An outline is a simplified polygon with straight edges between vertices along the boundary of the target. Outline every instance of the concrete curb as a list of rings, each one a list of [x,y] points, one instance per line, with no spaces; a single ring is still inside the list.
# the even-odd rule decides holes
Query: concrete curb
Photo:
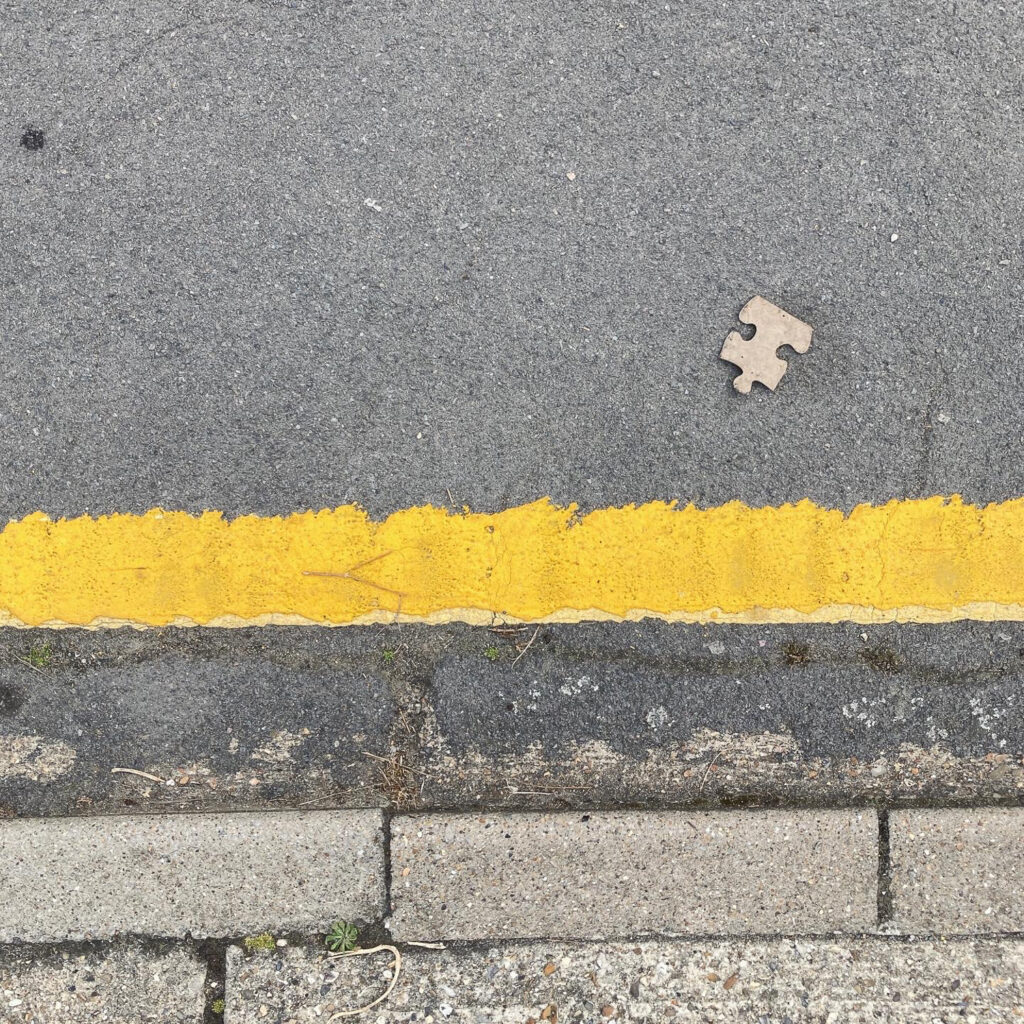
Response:
[[[400,940],[524,937],[603,938],[641,935],[807,933],[866,931],[876,925],[878,820],[871,811],[782,810],[696,813],[660,812],[400,816],[392,819],[392,932]]]
[[[897,927],[911,932],[972,933],[1024,932],[1024,808],[990,808],[986,809],[928,810],[892,812],[890,819],[893,902]]]
[[[236,936],[269,928],[293,931],[324,931],[335,918],[374,920],[383,912],[385,866],[381,815],[378,810],[20,820],[0,822],[0,941],[42,942],[105,938],[121,934],[183,937]]]

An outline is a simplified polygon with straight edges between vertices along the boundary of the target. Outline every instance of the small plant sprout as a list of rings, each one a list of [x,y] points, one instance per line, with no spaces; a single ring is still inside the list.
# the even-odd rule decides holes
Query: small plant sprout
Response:
[[[34,644],[29,650],[26,659],[31,666],[38,669],[46,668],[50,663],[52,655],[49,643]]]
[[[325,938],[325,944],[331,952],[348,952],[355,949],[358,938],[358,930],[354,925],[344,921],[337,921],[331,927]]]
[[[396,649],[384,648],[381,653],[382,661],[387,665],[391,665],[394,663],[397,653]]]
[[[500,656],[500,652],[497,646],[491,645],[484,650],[484,656],[492,662],[497,661]]]

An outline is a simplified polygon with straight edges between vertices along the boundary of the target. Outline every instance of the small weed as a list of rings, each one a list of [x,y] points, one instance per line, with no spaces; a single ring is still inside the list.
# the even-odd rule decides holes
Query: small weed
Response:
[[[811,654],[809,645],[797,642],[790,642],[782,645],[782,654],[787,665],[795,666],[807,664],[811,659]]]
[[[358,937],[358,930],[354,925],[344,921],[337,921],[332,926],[325,938],[325,945],[333,952],[347,952],[356,948]]]
[[[255,936],[244,937],[243,941],[243,945],[248,953],[268,952],[273,951],[276,947],[276,942],[273,936],[269,932],[265,932]]]
[[[213,1013],[223,1015],[225,1008],[225,1000],[222,998],[217,998],[212,1002],[211,1007]]]
[[[48,667],[52,658],[52,653],[48,642],[43,644],[33,645],[29,650],[27,654],[26,659],[32,667],[42,669]]]
[[[384,664],[389,666],[393,664],[397,655],[397,651],[395,649],[385,648],[381,651],[381,656]]]
[[[483,653],[486,658],[492,662],[497,661],[500,656],[500,651],[497,646],[491,645],[486,648]]]
[[[899,672],[902,667],[902,659],[897,652],[887,647],[869,648],[861,653],[862,659],[872,668],[877,671],[891,674]]]

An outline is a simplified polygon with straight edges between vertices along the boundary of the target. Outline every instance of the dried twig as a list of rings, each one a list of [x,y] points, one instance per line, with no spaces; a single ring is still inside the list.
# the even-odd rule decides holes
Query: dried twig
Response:
[[[353,566],[347,571],[340,573],[329,571],[304,570],[302,576],[348,579],[399,597],[400,599],[404,596],[401,592],[366,579],[362,576],[356,575],[356,571],[377,562],[395,552],[389,550],[381,554],[365,560]]]
[[[407,945],[426,949],[439,950],[444,950],[447,948],[443,943],[412,941],[411,940],[406,942]]]
[[[514,637],[519,635],[527,627],[519,626],[510,626],[498,625],[488,627],[489,631],[501,636],[510,636]]]
[[[384,944],[365,949],[355,949],[347,951],[327,954],[332,959],[339,959],[345,957],[367,955],[386,950],[394,955],[394,973],[384,993],[369,1003],[361,1007],[347,1010],[337,1011],[328,1018],[328,1022],[359,1015],[376,1006],[388,998],[396,985],[400,974],[402,961],[401,954],[395,946]]]
[[[44,674],[41,669],[30,661],[15,654],[11,655],[17,660],[38,673]]]
[[[143,778],[161,784],[166,784],[166,780],[147,772],[131,768],[116,767],[111,769],[111,774],[129,774]]]
[[[553,786],[549,788],[534,790],[522,790],[510,785],[507,791],[512,795],[525,795],[548,796],[556,795],[561,792],[568,791],[591,791],[595,787],[589,786],[575,786],[571,785],[557,786]]]

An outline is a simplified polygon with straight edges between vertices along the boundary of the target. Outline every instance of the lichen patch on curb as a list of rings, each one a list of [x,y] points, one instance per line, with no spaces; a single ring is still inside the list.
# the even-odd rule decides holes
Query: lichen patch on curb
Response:
[[[33,735],[0,735],[0,780],[25,779],[36,782],[44,782],[66,774],[76,762],[76,751],[64,742]]]

